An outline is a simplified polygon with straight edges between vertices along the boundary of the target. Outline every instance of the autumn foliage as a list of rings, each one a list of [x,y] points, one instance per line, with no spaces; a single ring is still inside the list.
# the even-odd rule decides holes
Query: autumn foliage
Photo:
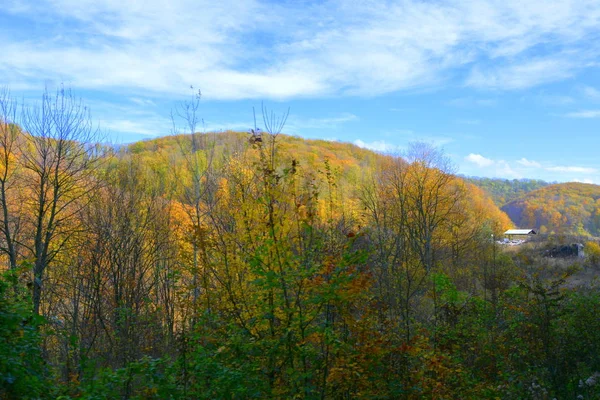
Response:
[[[349,144],[305,140],[280,134],[284,122],[265,119],[266,131],[197,133],[192,112],[197,103],[188,103],[182,113],[191,133],[135,143],[117,150],[55,135],[61,130],[49,130],[46,138],[18,128],[7,111],[0,120],[0,165],[2,262],[7,271],[0,284],[0,398],[174,399],[293,398],[505,399],[598,396],[598,386],[578,383],[599,371],[598,291],[563,291],[561,280],[544,281],[519,269],[490,239],[512,225],[484,191],[456,176],[444,152],[418,142],[403,157],[380,155]],[[55,179],[47,181],[35,149],[46,149]],[[59,144],[68,148],[57,161]]]
[[[502,208],[518,226],[539,228],[542,233],[571,234],[576,234],[584,236],[600,236],[600,187],[596,185],[580,183],[564,183],[547,186],[529,193],[526,195],[507,204]]]

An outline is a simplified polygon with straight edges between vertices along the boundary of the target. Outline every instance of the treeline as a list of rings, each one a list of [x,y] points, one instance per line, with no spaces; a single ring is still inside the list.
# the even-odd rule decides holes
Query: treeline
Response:
[[[0,281],[0,398],[117,399],[313,398],[496,399],[598,397],[597,373],[600,369],[600,300],[597,290],[563,291],[564,276],[543,282],[525,256],[515,261],[496,247],[491,235],[499,235],[511,222],[483,192],[454,175],[447,158],[433,147],[416,143],[403,158],[376,155],[349,145],[309,143],[297,147],[290,144],[302,140],[281,135],[285,119],[264,111],[264,133],[195,134],[199,98],[183,104],[177,110],[189,133],[116,150],[92,144],[95,132],[86,108],[67,91],[59,90],[56,95],[44,94],[41,105],[20,111],[7,91],[0,98],[0,242],[6,271]]]
[[[551,184],[541,180],[529,179],[512,179],[514,180],[492,178],[470,177],[465,180],[483,189],[492,196],[495,203],[500,207],[501,207],[512,201],[520,198],[528,193],[544,187]]]

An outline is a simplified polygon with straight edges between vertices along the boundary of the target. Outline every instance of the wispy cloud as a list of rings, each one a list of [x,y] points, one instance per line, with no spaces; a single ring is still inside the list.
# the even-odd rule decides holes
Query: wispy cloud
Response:
[[[559,57],[546,58],[535,60],[528,60],[517,63],[512,63],[502,66],[489,69],[477,66],[472,71],[467,81],[467,85],[471,86],[494,89],[521,89],[565,79],[573,76],[576,72],[582,68],[582,63],[573,60],[566,56],[557,56]]]
[[[522,159],[515,161],[519,164],[525,167],[540,168],[543,166],[538,162],[526,159],[527,158],[522,158]]]
[[[494,161],[483,156],[479,154],[476,154],[472,153],[465,157],[465,160],[471,163],[475,164],[480,167],[488,167],[494,165],[495,163]]]
[[[598,175],[600,171],[596,168],[579,166],[559,165],[552,165],[552,163],[534,161],[526,158],[522,158],[514,161],[487,158],[480,154],[472,153],[463,158],[467,163],[475,166],[484,171],[487,176],[491,175],[506,178],[521,178],[525,176],[532,178],[545,179],[549,181],[595,181],[600,179]],[[466,169],[472,171],[471,167]]]
[[[315,130],[332,130],[339,129],[349,123],[359,120],[358,116],[351,113],[341,113],[341,114],[318,118],[303,118],[297,115],[290,115],[285,126],[284,132],[291,134],[310,134],[310,131]]]
[[[436,147],[442,147],[455,141],[455,136],[447,133],[439,133],[435,134],[421,131],[415,131],[411,129],[403,129],[399,128],[378,132],[383,136],[391,140],[404,146],[412,142],[424,142],[432,145]]]
[[[146,124],[136,121],[128,120],[124,120],[110,119],[112,120],[101,121],[100,124],[101,129],[104,129],[120,133],[132,133],[154,137],[166,134],[170,132],[166,130],[157,129],[157,127],[151,127]]]
[[[353,121],[357,121],[358,117],[355,115],[350,113],[344,113],[339,115],[331,117],[302,119],[297,117],[292,119],[292,122],[302,126],[303,129],[319,129],[336,128],[342,125]]]
[[[583,94],[587,97],[595,100],[600,99],[600,90],[594,87],[588,86],[584,86],[582,89]]]
[[[3,45],[0,61],[0,84],[10,83],[12,87],[38,86],[44,79],[63,81],[77,87],[125,92],[134,90],[174,95],[183,93],[191,83],[201,88],[206,99],[284,99],[334,95],[371,96],[413,88],[426,88],[441,84],[451,76],[466,76],[466,85],[501,90],[526,88],[572,77],[598,57],[599,49],[584,40],[598,35],[600,23],[600,3],[596,0],[574,0],[560,1],[530,0],[433,2],[410,0],[399,2],[344,2],[332,0],[313,5],[257,0],[225,0],[218,2],[191,0],[128,2],[112,0],[30,0],[9,2],[2,12],[29,22],[15,24],[0,32]]]
[[[565,114],[566,117],[573,118],[581,118],[585,119],[596,118],[600,118],[600,110],[581,110],[583,111],[572,112]]]
[[[365,142],[361,140],[355,140],[353,143],[357,146],[363,148],[371,150],[382,153],[399,153],[402,148],[399,146],[386,142],[382,140],[379,141]]]
[[[521,178],[523,175],[514,169],[514,165],[504,160],[496,160],[485,157],[480,154],[471,153],[463,159],[465,161],[476,166],[480,169],[486,170],[486,175],[490,174],[493,176],[508,178]]]
[[[541,104],[553,106],[563,106],[575,103],[575,100],[573,97],[565,95],[541,94],[535,97]]]
[[[598,181],[592,179],[586,178],[588,179],[575,179],[572,181],[577,182],[589,184],[597,184]]]
[[[131,100],[130,101],[140,106],[156,106],[156,103],[153,101],[149,99],[139,98],[133,97],[129,99]]]
[[[576,173],[593,174],[598,172],[598,170],[594,168],[583,167],[575,166],[555,166],[551,167],[547,167],[546,170],[555,172],[568,173]]]

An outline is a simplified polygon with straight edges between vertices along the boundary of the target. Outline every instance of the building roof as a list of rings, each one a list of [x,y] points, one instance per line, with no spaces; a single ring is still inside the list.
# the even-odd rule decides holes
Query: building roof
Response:
[[[510,229],[512,230],[508,230],[503,234],[508,235],[524,235],[537,234],[536,230],[532,229]]]

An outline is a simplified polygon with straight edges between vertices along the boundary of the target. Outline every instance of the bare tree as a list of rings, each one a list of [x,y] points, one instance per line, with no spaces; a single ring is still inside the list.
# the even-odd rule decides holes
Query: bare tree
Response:
[[[417,142],[411,144],[404,159],[396,158],[388,160],[372,183],[364,188],[361,194],[361,200],[371,220],[372,229],[371,238],[374,248],[372,264],[378,281],[377,288],[382,299],[389,306],[388,311],[390,318],[397,320],[399,328],[403,328],[405,340],[410,340],[412,333],[412,321],[419,298],[426,284],[429,274],[439,266],[444,253],[441,239],[451,227],[453,221],[462,214],[459,207],[463,194],[459,186],[455,185],[451,162],[443,153],[429,144]]]
[[[34,313],[39,314],[43,280],[46,269],[60,251],[69,243],[69,239],[79,230],[75,217],[96,187],[94,174],[94,170],[101,156],[92,145],[98,138],[98,131],[93,125],[88,108],[68,90],[61,86],[53,96],[46,90],[42,97],[41,103],[24,109],[22,123],[26,133],[26,139],[22,144],[21,158],[25,172],[25,180],[30,197],[27,205],[33,239],[22,244],[30,253],[33,260],[33,305]]]
[[[454,172],[450,159],[442,152],[430,144],[421,142],[411,143],[406,159],[410,164],[408,171],[408,182],[411,187],[407,191],[407,199],[410,207],[411,220],[407,227],[409,231],[412,247],[419,256],[424,269],[429,273],[436,265],[436,253],[434,243],[437,232],[446,226],[459,211],[458,207],[462,194],[460,188],[453,184]]]
[[[178,193],[178,200],[187,207],[184,208],[192,228],[191,242],[192,246],[192,290],[194,315],[197,311],[201,296],[205,312],[211,312],[211,296],[209,292],[210,283],[208,255],[206,245],[209,221],[209,215],[215,206],[217,187],[217,174],[215,170],[215,136],[204,132],[198,132],[199,125],[204,124],[199,114],[201,92],[197,91],[190,100],[183,101],[177,105],[172,113],[173,131],[177,134],[176,122],[181,121],[185,126],[183,132],[187,134],[178,141],[181,154],[184,160],[182,172],[184,179],[179,179],[182,186]],[[195,318],[190,322],[194,324]]]
[[[14,207],[18,206],[16,185],[20,179],[15,179],[15,174],[18,169],[16,156],[17,144],[21,132],[17,124],[17,102],[12,98],[8,89],[0,89],[0,206],[1,210],[0,221],[0,231],[3,240],[0,249],[8,258],[8,264],[11,269],[15,269],[17,265],[18,249],[18,236],[20,225],[20,214],[14,212]]]

